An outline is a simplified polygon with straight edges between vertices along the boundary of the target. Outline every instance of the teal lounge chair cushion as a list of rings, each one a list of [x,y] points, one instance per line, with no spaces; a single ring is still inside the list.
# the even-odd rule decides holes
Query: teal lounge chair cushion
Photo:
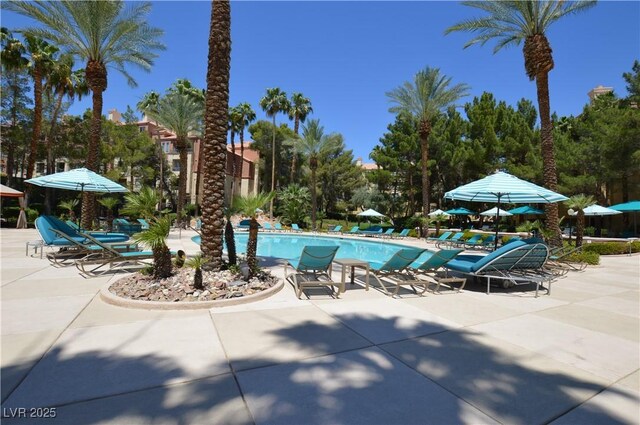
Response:
[[[524,241],[517,241],[504,246],[493,252],[485,256],[477,255],[459,255],[454,259],[450,261],[446,264],[446,267],[452,270],[459,271],[465,273],[474,273],[482,269],[486,265],[497,258],[502,256],[510,251],[512,251],[519,247],[527,245]]]

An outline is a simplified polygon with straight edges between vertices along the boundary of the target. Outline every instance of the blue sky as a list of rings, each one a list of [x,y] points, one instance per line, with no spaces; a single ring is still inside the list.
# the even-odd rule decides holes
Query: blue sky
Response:
[[[260,119],[265,117],[258,104],[267,87],[279,87],[288,93],[301,92],[311,99],[315,111],[312,117],[320,119],[327,132],[339,132],[344,135],[347,146],[366,161],[370,152],[393,119],[385,93],[412,78],[415,72],[427,66],[438,67],[456,83],[463,82],[471,86],[471,97],[488,91],[513,106],[522,96],[536,102],[535,83],[528,80],[524,71],[521,47],[505,49],[494,55],[492,45],[461,48],[471,36],[461,33],[444,36],[444,29],[465,18],[479,15],[475,10],[454,2],[266,2],[232,2],[232,56],[230,94],[231,106],[246,101],[252,104]],[[550,74],[551,108],[561,115],[579,114],[587,101],[587,91],[598,85],[611,86],[619,94],[626,94],[622,73],[630,71],[633,61],[640,58],[640,1],[619,2],[603,1],[585,12],[565,18],[553,25],[547,35],[553,49],[555,68]],[[139,86],[132,90],[115,70],[109,69],[109,86],[104,96],[104,113],[113,107],[123,112],[128,104],[133,106],[149,90],[164,91],[178,78],[188,78],[199,87],[205,86],[210,2],[182,2],[164,1],[155,3],[148,22],[166,31],[163,40],[167,47],[160,55],[150,73],[132,70]],[[2,11],[2,25],[14,30],[28,23],[26,18]],[[79,114],[92,105],[88,97],[70,107],[70,113]],[[286,121],[285,115],[279,115],[278,122]]]

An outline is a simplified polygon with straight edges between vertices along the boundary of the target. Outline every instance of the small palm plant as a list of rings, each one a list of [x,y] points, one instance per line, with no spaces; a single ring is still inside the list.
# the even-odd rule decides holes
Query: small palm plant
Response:
[[[436,228],[436,232],[435,237],[438,237],[440,233],[440,229],[441,223],[447,221],[449,217],[449,215],[440,213],[435,215],[430,219],[435,223]]]
[[[153,277],[157,280],[171,276],[172,271],[171,252],[166,244],[166,240],[169,234],[171,223],[171,218],[167,216],[152,220],[149,224],[149,229],[134,235],[134,240],[151,248],[153,252]]]
[[[138,193],[128,193],[125,197],[125,204],[121,211],[125,214],[146,219],[150,219],[153,218],[159,199],[157,193],[153,188],[144,185]]]
[[[114,216],[113,213],[113,209],[119,204],[119,200],[114,197],[105,197],[97,201],[107,209],[107,219],[108,229],[111,230],[113,225]]]
[[[565,205],[569,208],[574,210],[577,212],[576,233],[576,247],[582,246],[583,239],[585,227],[584,226],[585,217],[584,213],[584,209],[596,203],[593,196],[581,194],[577,194],[569,198],[569,200],[565,201]]]
[[[73,221],[75,221],[76,217],[75,216],[75,209],[78,205],[79,203],[78,199],[70,199],[72,200],[62,201],[58,204],[58,207],[67,211],[69,219]]]
[[[196,290],[204,290],[202,267],[206,264],[207,260],[199,254],[187,260],[186,265],[194,269],[195,271],[194,277],[194,281],[193,285]]]
[[[267,204],[271,202],[275,194],[273,191],[268,193],[259,193],[254,195],[239,197],[235,197],[233,204],[237,210],[246,216],[250,217],[249,235],[246,252],[247,260],[247,264],[249,268],[249,279],[258,273],[257,256],[258,225],[257,218],[257,210],[261,209]]]

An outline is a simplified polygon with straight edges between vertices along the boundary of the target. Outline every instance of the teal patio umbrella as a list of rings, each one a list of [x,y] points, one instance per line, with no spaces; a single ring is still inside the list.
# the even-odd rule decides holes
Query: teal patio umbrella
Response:
[[[636,235],[638,234],[637,225],[637,213],[640,212],[640,200],[637,200],[628,202],[614,205],[608,208],[614,210],[619,211],[623,213],[634,213],[634,234]]]
[[[544,211],[541,210],[527,205],[509,210],[507,211],[513,215],[544,215]]]
[[[27,183],[39,186],[60,189],[84,192],[115,193],[119,193],[128,192],[128,189],[115,182],[92,171],[86,168],[79,168],[70,171],[57,173],[34,178],[24,181]]]
[[[472,211],[462,207],[458,208],[452,209],[444,212],[447,214],[452,215],[473,215],[476,213]]]
[[[497,203],[498,211],[501,203],[552,203],[564,201],[568,199],[567,197],[542,187],[521,179],[502,171],[498,171],[482,179],[481,179],[462,186],[445,193],[445,199],[468,201],[474,202]],[[496,237],[495,248],[497,248],[498,238],[498,229],[496,226]],[[500,219],[496,213],[496,222]]]

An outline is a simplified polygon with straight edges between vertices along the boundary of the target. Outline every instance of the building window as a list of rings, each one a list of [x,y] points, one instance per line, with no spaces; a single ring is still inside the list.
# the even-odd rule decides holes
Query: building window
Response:
[[[140,126],[139,128],[139,132],[142,133],[146,131],[147,129],[147,127],[145,126]]]
[[[178,159],[174,159],[172,163],[172,171],[177,172],[181,171],[180,170],[180,160]]]
[[[162,149],[165,154],[170,152],[170,142],[162,142]]]
[[[58,162],[56,165],[56,172],[64,172],[65,170],[65,163],[63,162]]]
[[[41,174],[43,174],[45,171],[45,164],[41,162],[37,162],[39,163],[36,163],[36,173]]]

